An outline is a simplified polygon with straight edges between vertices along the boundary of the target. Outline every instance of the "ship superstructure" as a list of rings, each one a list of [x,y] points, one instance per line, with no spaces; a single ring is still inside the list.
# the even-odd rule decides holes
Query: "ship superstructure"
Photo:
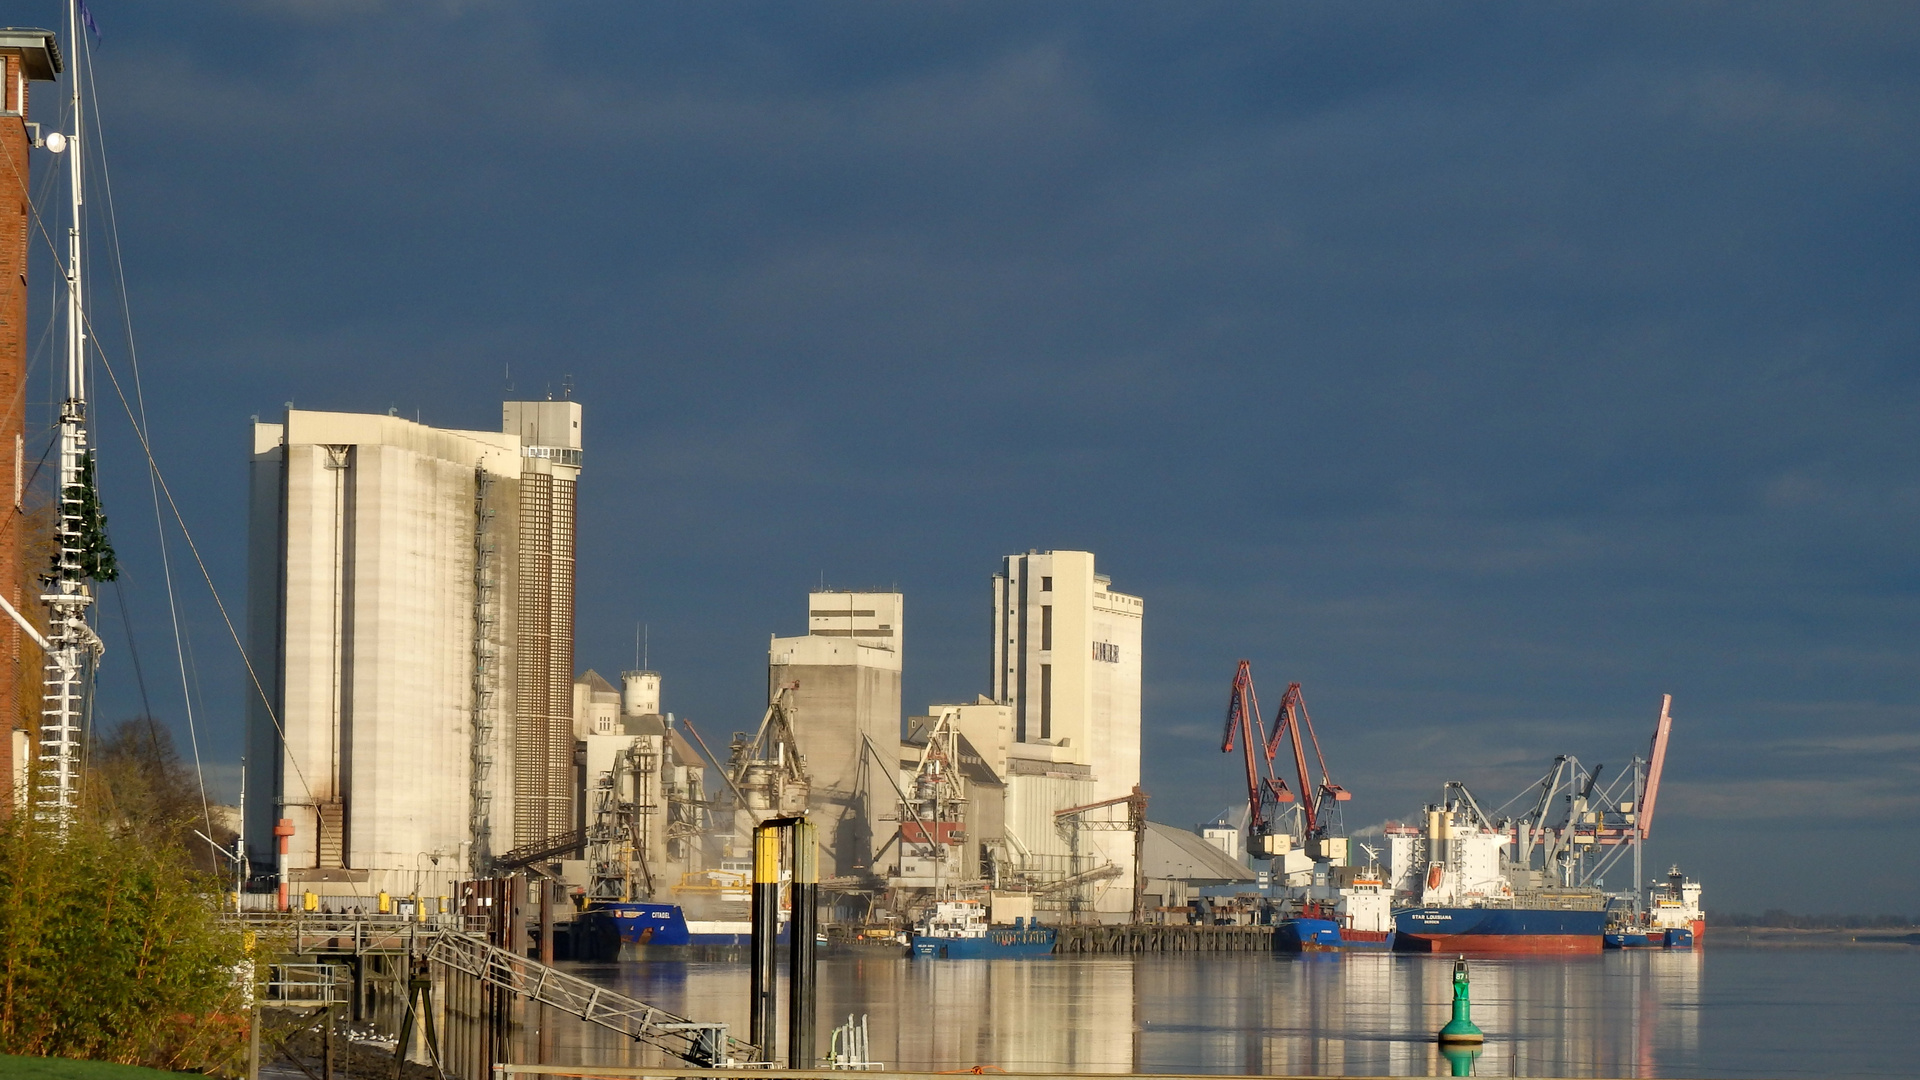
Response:
[[[1647,906],[1643,911],[1622,910],[1616,912],[1606,931],[1605,943],[1608,948],[1692,948],[1702,941],[1705,928],[1704,912],[1701,906],[1702,885],[1685,876],[1677,865],[1670,868],[1666,881],[1653,883]]]

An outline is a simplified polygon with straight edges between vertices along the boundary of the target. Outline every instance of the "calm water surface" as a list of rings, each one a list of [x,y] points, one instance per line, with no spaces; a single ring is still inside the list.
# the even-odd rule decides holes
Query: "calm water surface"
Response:
[[[1194,1072],[1228,1074],[1445,1075],[1431,1035],[1449,1017],[1452,959],[1409,955],[1285,956],[1257,954],[1067,957],[1011,961],[919,961],[884,955],[821,958],[820,1038],[851,1014],[868,1016],[874,1057],[890,1068],[937,1071],[990,1065],[1012,1070],[1095,1072]],[[1678,1077],[1920,1076],[1920,948],[1879,948],[1725,948],[1686,953],[1621,952],[1573,959],[1488,959],[1472,961],[1474,1017],[1489,1039],[1474,1068],[1477,1075]],[[747,974],[744,963],[654,962],[565,966],[610,988],[696,1018],[724,1020],[745,1037]],[[548,1037],[548,1062],[604,1065],[658,1063],[611,1035],[554,1023]]]

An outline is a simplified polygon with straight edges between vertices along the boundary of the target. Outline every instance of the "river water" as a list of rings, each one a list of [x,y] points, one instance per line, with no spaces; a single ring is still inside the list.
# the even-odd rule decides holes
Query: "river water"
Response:
[[[1432,1035],[1450,1014],[1452,959],[1417,955],[1182,954],[1117,957],[1065,956],[1003,961],[929,961],[876,953],[820,959],[820,1037],[851,1016],[867,1016],[873,1057],[889,1068],[935,1071],[987,1066],[1045,1072],[1183,1072],[1227,1074],[1447,1075]],[[1614,952],[1582,958],[1491,958],[1471,961],[1473,1015],[1488,1041],[1473,1065],[1475,1075],[1665,1077],[1920,1076],[1920,947],[1817,948],[1710,947],[1696,952]],[[737,1036],[746,1035],[747,972],[744,963],[659,962],[562,965],[610,988],[688,1016],[727,1021]],[[544,1051],[549,1064],[659,1064],[608,1033],[555,1022]],[[532,1060],[531,1038],[515,1059]]]

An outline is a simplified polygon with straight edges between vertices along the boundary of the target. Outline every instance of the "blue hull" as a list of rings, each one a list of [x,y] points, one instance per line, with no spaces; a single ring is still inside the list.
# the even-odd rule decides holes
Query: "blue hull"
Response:
[[[1666,949],[1691,949],[1694,945],[1694,935],[1690,928],[1670,928],[1661,930],[1608,931],[1604,936],[1604,947],[1610,949],[1637,948]]]
[[[1362,938],[1345,934],[1337,923],[1331,920],[1312,918],[1294,918],[1275,923],[1274,946],[1276,950],[1292,952],[1315,951],[1387,950],[1392,948],[1396,935],[1396,931],[1388,931],[1383,934],[1369,934]]]
[[[634,901],[598,901],[588,909],[611,923],[622,945],[686,946],[693,943],[681,908],[677,904]]]
[[[1602,949],[1606,915],[1603,910],[1579,911],[1548,909],[1458,907],[1409,908],[1395,912],[1396,948],[1407,951],[1547,952],[1552,953],[1598,952]]]
[[[596,901],[589,910],[612,924],[622,945],[673,946],[747,946],[751,944],[751,933],[691,933],[680,905],[647,901]],[[776,942],[782,944],[788,943],[787,926],[782,924]]]
[[[1023,929],[995,928],[989,930],[986,936],[978,938],[946,938],[914,936],[912,940],[912,956],[919,957],[955,959],[999,959],[1049,955],[1053,950],[1056,934],[1053,928]]]

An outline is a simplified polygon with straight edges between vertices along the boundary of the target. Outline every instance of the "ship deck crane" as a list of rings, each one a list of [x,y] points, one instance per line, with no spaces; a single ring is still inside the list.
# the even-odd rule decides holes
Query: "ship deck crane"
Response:
[[[1495,811],[1496,816],[1534,792],[1532,811],[1515,820],[1502,819],[1493,826],[1508,831],[1515,841],[1511,857],[1515,865],[1532,869],[1534,849],[1541,851],[1541,870],[1551,873],[1562,886],[1594,884],[1631,849],[1637,904],[1643,887],[1641,845],[1649,834],[1672,726],[1671,695],[1665,695],[1647,756],[1634,758],[1606,784],[1599,779],[1605,766],[1585,767],[1574,755],[1559,755],[1542,779]]]

